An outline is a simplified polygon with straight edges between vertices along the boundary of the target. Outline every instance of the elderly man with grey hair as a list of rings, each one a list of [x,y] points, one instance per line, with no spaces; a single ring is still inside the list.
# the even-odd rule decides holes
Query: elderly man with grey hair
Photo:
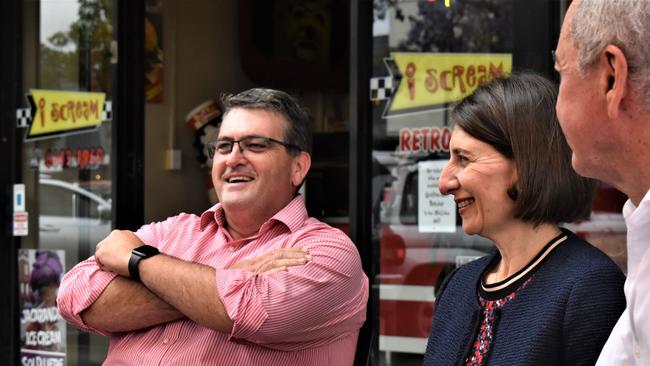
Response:
[[[573,151],[572,164],[578,173],[610,183],[629,197],[623,209],[627,230],[627,277],[625,287],[627,307],[612,332],[599,357],[597,365],[650,365],[650,120],[650,4],[649,0],[576,0],[571,5],[566,15],[557,47],[555,67],[562,77],[556,109],[561,126]]]

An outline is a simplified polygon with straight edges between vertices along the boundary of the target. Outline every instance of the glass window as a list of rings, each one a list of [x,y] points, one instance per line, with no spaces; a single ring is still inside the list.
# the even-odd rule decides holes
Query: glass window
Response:
[[[449,157],[448,147],[451,124],[447,117],[449,105],[469,94],[479,83],[510,72],[514,45],[513,0],[469,1],[396,1],[375,0],[373,32],[373,79],[371,83],[371,99],[373,103],[373,170],[377,173],[373,177],[373,237],[379,238],[380,267],[376,277],[379,288],[379,364],[420,365],[430,330],[436,291],[445,279],[458,265],[486,254],[492,245],[480,237],[468,236],[463,233],[453,199],[441,196],[437,187],[439,173]]]
[[[61,360],[72,365],[99,365],[103,362],[107,348],[107,338],[81,332],[65,323],[61,316],[44,321],[23,316],[36,308],[55,309],[55,299],[60,279],[72,266],[93,254],[95,245],[112,231],[112,127],[110,119],[103,115],[97,125],[81,130],[75,124],[84,114],[83,107],[99,116],[107,105],[97,105],[95,109],[84,103],[89,96],[72,96],[68,94],[61,100],[55,100],[50,92],[83,92],[102,93],[105,101],[113,101],[113,87],[117,61],[114,39],[116,35],[114,1],[74,0],[23,1],[23,93],[34,98],[33,116],[39,113],[40,127],[51,129],[41,135],[35,135],[27,128],[22,146],[22,175],[26,186],[27,210],[29,214],[29,235],[22,240],[19,258],[21,271],[21,358],[29,362],[58,364]],[[33,336],[43,330],[52,337],[40,341]],[[34,90],[44,92],[36,99]],[[64,128],[58,128],[71,120]]]
[[[71,192],[67,191],[67,192],[60,188],[50,187],[45,185],[40,187],[41,189],[40,195],[41,199],[41,206],[40,215],[61,216],[72,216],[73,212],[73,198]]]
[[[481,83],[520,69],[534,70],[542,74],[552,75],[552,65],[547,56],[556,43],[563,2],[496,0],[473,1],[455,0],[407,0],[401,1],[375,0],[373,8],[373,73],[370,82],[373,126],[372,229],[380,257],[379,269],[373,274],[379,289],[379,364],[420,365],[425,350],[435,304],[435,293],[448,275],[457,267],[486,254],[493,246],[487,239],[462,233],[461,220],[452,197],[441,196],[438,190],[438,177],[449,156],[449,141],[452,125],[448,117],[449,107],[470,93]],[[610,255],[621,267],[625,267],[625,227],[620,211],[625,198],[616,189],[600,184],[590,220],[566,225]]]

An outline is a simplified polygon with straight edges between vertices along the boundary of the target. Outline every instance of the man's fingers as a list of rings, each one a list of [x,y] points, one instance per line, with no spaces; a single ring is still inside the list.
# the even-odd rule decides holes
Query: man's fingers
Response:
[[[301,248],[283,248],[281,249],[277,249],[269,253],[269,256],[275,259],[304,258],[312,259],[308,252]]]
[[[284,270],[288,267],[295,266],[303,265],[309,262],[308,258],[301,257],[299,258],[291,258],[277,259],[266,263],[261,266],[256,272],[261,273],[267,273],[279,271]]]
[[[275,249],[260,256],[240,261],[231,266],[230,268],[237,269],[242,269],[259,273],[268,273],[282,271],[286,270],[286,267],[301,265],[305,264],[312,260],[312,256],[303,248],[282,248],[278,249]]]

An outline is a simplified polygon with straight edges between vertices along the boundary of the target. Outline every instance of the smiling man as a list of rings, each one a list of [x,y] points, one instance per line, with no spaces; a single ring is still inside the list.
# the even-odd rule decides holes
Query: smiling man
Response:
[[[650,56],[650,0],[575,0],[570,7],[565,18],[557,47],[555,67],[561,78],[556,110],[561,127],[572,150],[572,165],[578,173],[610,183],[629,197],[623,209],[627,230],[627,277],[625,285],[626,308],[613,330],[598,359],[598,365],[650,365]]]
[[[308,216],[302,195],[297,193],[311,165],[308,115],[293,98],[283,92],[269,89],[252,89],[223,99],[226,112],[217,139],[209,148],[213,163],[212,178],[220,203],[199,215],[183,214],[141,227],[137,232],[115,231],[97,245],[95,256],[78,264],[64,277],[58,300],[60,312],[72,324],[84,330],[111,336],[106,365],[352,365],[359,330],[365,319],[368,285],[356,247],[344,233]]]

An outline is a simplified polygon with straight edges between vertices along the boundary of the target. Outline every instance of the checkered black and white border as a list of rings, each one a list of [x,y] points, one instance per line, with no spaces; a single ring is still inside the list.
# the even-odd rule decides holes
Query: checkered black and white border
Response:
[[[29,122],[32,120],[31,108],[20,108],[16,110],[16,113],[17,127],[21,128],[25,128],[29,126]]]
[[[385,100],[391,97],[393,92],[393,79],[392,75],[387,77],[374,77],[370,79],[370,100],[375,101]]]
[[[105,101],[102,112],[102,121],[111,121],[112,119],[112,102],[110,101]]]

